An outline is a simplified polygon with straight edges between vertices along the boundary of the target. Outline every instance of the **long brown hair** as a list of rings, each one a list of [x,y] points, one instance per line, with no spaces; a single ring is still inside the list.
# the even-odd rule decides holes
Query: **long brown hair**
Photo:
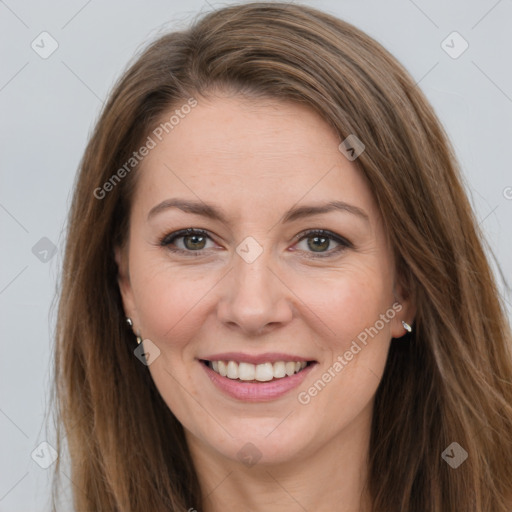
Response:
[[[203,15],[187,30],[170,33],[151,43],[121,77],[105,106],[86,149],[77,175],[68,226],[56,331],[55,366],[55,407],[60,426],[57,445],[60,454],[66,437],[70,456],[73,499],[77,511],[146,511],[202,509],[202,494],[181,426],[159,394],[147,370],[133,355],[134,337],[126,323],[118,287],[114,248],[126,241],[131,198],[136,184],[137,167],[113,182],[111,177],[128,161],[167,112],[191,98],[208,95],[214,88],[228,88],[238,94],[300,102],[316,110],[344,138],[354,133],[367,147],[355,162],[368,181],[383,218],[394,252],[397,271],[417,306],[413,332],[398,340],[392,340],[385,371],[376,395],[371,435],[368,484],[374,512],[491,512],[510,512],[512,487],[512,363],[510,327],[486,255],[486,245],[464,191],[463,181],[452,147],[434,111],[405,69],[378,43],[352,25],[307,6],[271,2],[231,6]],[[467,460],[454,470],[440,455],[455,441],[469,454]],[[54,496],[58,491],[59,464],[55,465]]]

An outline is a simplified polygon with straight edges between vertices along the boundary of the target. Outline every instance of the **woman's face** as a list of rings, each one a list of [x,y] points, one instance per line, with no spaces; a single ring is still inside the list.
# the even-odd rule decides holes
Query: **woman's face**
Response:
[[[405,334],[400,320],[410,321],[408,306],[395,282],[394,265],[374,200],[360,170],[338,148],[341,141],[321,118],[305,107],[290,103],[251,101],[238,97],[219,97],[208,101],[202,98],[163,138],[158,131],[151,135],[155,145],[144,158],[132,207],[128,248],[115,254],[121,271],[119,281],[125,309],[150,356],[148,368],[161,395],[185,429],[189,443],[211,454],[234,460],[273,463],[289,461],[315,454],[332,440],[369,427],[374,395],[381,379],[391,338]],[[176,233],[185,229],[200,230],[188,234]]]

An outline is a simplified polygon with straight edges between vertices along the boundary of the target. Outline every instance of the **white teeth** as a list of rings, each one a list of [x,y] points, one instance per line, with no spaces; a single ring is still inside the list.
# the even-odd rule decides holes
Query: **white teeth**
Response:
[[[286,362],[285,367],[286,374],[289,376],[293,375],[295,372],[295,363],[293,362]]]
[[[256,381],[265,382],[281,378],[292,375],[305,368],[307,364],[305,361],[301,362],[287,362],[281,361],[273,363],[268,362],[256,365],[250,363],[242,362],[238,363],[234,361],[212,361],[208,364],[214,371],[222,376],[235,380],[239,379],[245,381],[258,380]]]
[[[239,379],[242,380],[254,380],[255,378],[256,370],[255,372],[255,367],[253,364],[249,364],[244,362],[240,362],[238,366]],[[235,364],[236,366],[236,363],[232,363]]]
[[[227,377],[231,379],[238,379],[238,365],[233,361],[229,361],[227,365]]]
[[[262,381],[271,381],[274,377],[273,367],[272,363],[269,362],[265,363],[256,365],[255,380]]]
[[[286,373],[285,368],[285,363],[283,362],[275,362],[273,366],[273,370],[275,378],[280,378],[285,377]]]
[[[227,367],[226,363],[222,361],[218,361],[218,373],[222,376],[227,376]]]

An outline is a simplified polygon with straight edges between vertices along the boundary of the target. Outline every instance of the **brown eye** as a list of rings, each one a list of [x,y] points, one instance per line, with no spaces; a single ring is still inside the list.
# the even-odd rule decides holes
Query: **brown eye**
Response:
[[[189,228],[189,229],[179,231],[168,234],[160,241],[160,245],[167,247],[171,250],[178,252],[198,252],[207,248],[206,245],[207,241],[212,239],[205,231],[196,229]]]
[[[187,249],[194,250],[199,250],[204,249],[206,238],[204,235],[198,235],[192,234],[194,235],[187,235],[182,237],[184,244]]]
[[[340,236],[325,230],[310,230],[310,231],[297,235],[296,238],[299,238],[299,242],[306,240],[306,253],[310,253],[310,257],[328,257],[337,254],[353,245],[347,240]],[[330,250],[328,250],[332,243],[337,244],[337,246]]]
[[[331,239],[325,236],[318,236],[316,235],[312,237],[307,237],[308,243],[308,248],[312,249],[315,252],[322,252],[327,249],[328,249],[331,241]]]

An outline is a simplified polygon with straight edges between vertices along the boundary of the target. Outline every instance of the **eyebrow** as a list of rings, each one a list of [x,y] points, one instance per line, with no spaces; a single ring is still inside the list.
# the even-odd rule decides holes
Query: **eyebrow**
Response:
[[[153,207],[148,213],[147,220],[149,220],[157,214],[172,208],[176,208],[188,213],[204,216],[228,225],[229,221],[221,211],[216,206],[201,201],[197,201],[174,198],[170,198]],[[369,223],[369,216],[364,210],[354,205],[341,201],[332,201],[321,205],[306,205],[292,208],[286,212],[282,221],[284,223],[291,222],[302,218],[334,211],[347,212],[359,217]]]

